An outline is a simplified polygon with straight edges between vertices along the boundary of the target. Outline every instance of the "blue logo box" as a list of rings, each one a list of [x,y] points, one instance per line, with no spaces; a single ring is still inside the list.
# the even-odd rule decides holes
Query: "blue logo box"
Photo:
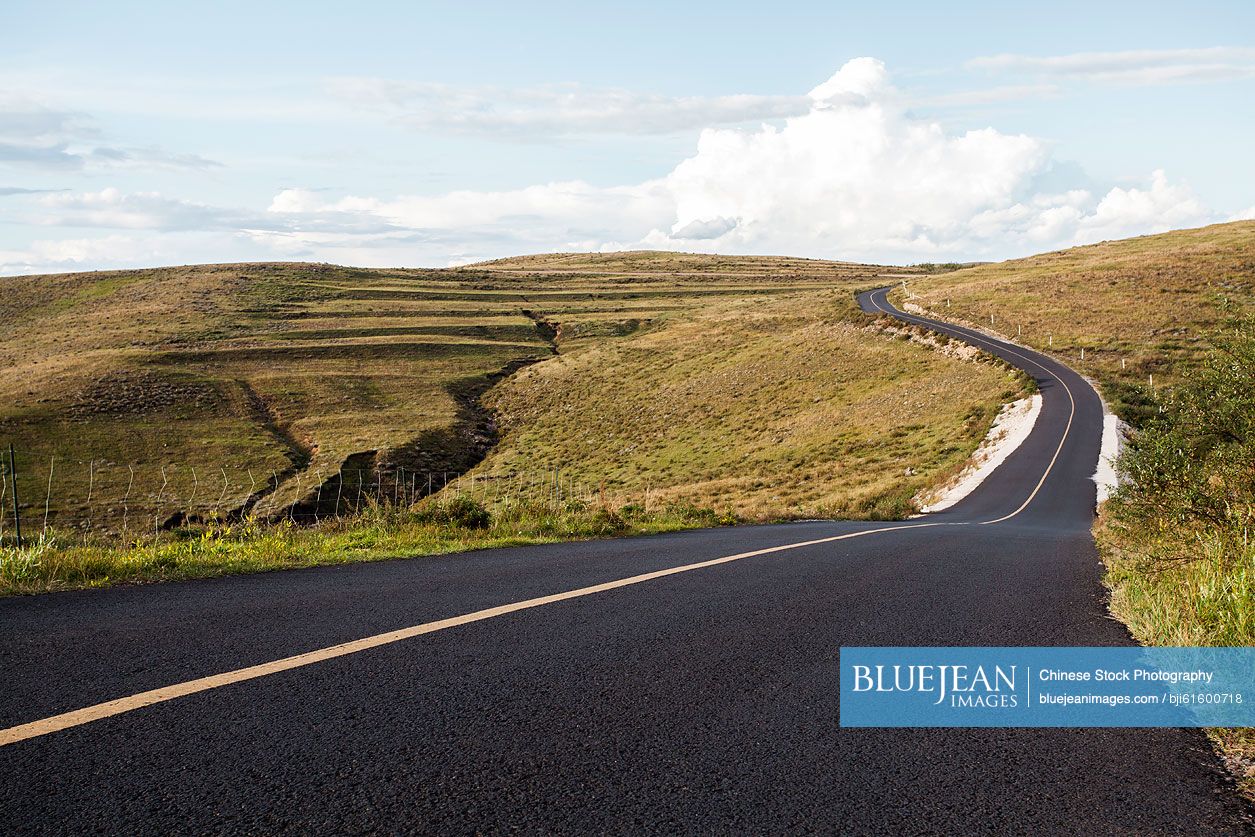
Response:
[[[1255,727],[1255,648],[1031,647],[844,647],[840,649],[840,726],[854,727]]]

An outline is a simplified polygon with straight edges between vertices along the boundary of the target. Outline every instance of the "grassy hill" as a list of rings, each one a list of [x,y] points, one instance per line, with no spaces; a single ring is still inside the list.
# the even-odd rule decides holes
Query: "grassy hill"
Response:
[[[1255,304],[1255,221],[1245,221],[1109,242],[948,272],[908,278],[909,301],[899,289],[895,302],[911,301],[945,318],[967,321],[1063,358],[1075,368],[1097,379],[1115,410],[1135,421],[1144,415],[1145,399],[1138,389],[1153,382],[1158,388],[1174,385],[1196,370],[1217,327]]]
[[[857,313],[848,288],[725,301],[621,340],[577,342],[554,359],[524,370],[488,393],[486,402],[500,417],[503,437],[474,473],[492,485],[537,468],[558,469],[571,481],[639,504],[679,502],[733,511],[748,520],[803,516],[896,517],[912,512],[911,495],[962,463],[984,435],[998,403],[1012,398],[1020,384],[1004,370],[987,363],[969,363],[882,336]]]
[[[650,487],[655,503],[683,501],[761,516],[792,516],[826,509],[870,513],[892,494],[896,501],[966,457],[1010,383],[1005,371],[970,365],[870,331],[852,304],[852,290],[883,281],[877,267],[800,259],[697,256],[653,252],[523,257],[446,270],[370,270],[306,264],[235,264],[0,279],[0,440],[15,444],[27,533],[45,528],[136,536],[210,519],[308,519],[348,515],[373,501],[405,505],[452,480],[454,492],[536,493],[556,470],[561,491],[636,501]],[[500,413],[510,441],[466,476],[498,439],[494,418],[480,399],[502,379],[509,383],[485,402]],[[877,451],[879,430],[897,428],[890,446]],[[625,457],[606,442],[613,437],[636,452]],[[7,500],[0,525],[13,531]]]

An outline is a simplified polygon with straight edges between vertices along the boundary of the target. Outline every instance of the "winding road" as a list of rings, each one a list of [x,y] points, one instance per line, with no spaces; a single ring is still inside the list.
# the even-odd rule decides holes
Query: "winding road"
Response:
[[[1032,373],[1043,393],[1043,410],[1029,439],[972,494],[945,512],[900,523],[824,521],[692,531],[659,536],[526,548],[0,600],[0,833],[710,833],[919,833],[1232,834],[1251,830],[1251,821],[1200,731],[1169,729],[839,729],[837,649],[843,645],[1127,645],[1132,639],[1107,613],[1091,532],[1102,409],[1097,395],[1077,373],[1047,357],[976,332],[897,312],[880,289],[860,295],[861,306],[949,332]]]

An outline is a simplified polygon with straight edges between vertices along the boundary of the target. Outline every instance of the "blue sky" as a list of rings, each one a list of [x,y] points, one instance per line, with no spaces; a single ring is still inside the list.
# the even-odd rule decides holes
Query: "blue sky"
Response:
[[[19,2],[7,3],[0,66],[0,273],[23,273],[217,261],[297,259],[368,265],[444,265],[524,252],[645,247],[735,253],[780,253],[889,262],[1000,258],[1092,241],[1255,215],[1255,169],[1249,149],[1255,115],[1255,3],[934,3],[620,4],[288,3],[214,3],[195,10],[175,4]]]

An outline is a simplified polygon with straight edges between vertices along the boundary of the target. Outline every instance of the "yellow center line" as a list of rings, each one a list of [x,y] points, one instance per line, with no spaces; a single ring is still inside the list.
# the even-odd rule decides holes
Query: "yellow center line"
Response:
[[[563,592],[506,604],[379,634],[261,664],[170,685],[0,730],[0,747],[190,695],[322,662],[454,627],[642,583],[670,576],[749,558],[875,534],[900,530],[952,524],[934,523],[916,523],[884,527],[754,550],[646,573]]]
[[[1070,402],[1070,411],[1063,435],[1046,469],[1030,494],[1019,507],[1012,512],[999,518],[981,522],[976,525],[988,525],[1003,522],[1021,513],[1037,495],[1054,467],[1070,434],[1076,410],[1076,402],[1072,391],[1065,381],[1051,370],[1034,359],[1007,347],[1006,342],[987,340],[972,330],[948,324],[944,324],[963,335],[964,339],[970,342],[974,341],[1018,357],[1040,369],[1061,385],[1067,394]],[[903,312],[895,312],[882,306],[874,291],[869,297],[875,307],[885,313],[906,320],[932,325],[928,319],[909,315]],[[881,295],[887,299],[888,290]]]

